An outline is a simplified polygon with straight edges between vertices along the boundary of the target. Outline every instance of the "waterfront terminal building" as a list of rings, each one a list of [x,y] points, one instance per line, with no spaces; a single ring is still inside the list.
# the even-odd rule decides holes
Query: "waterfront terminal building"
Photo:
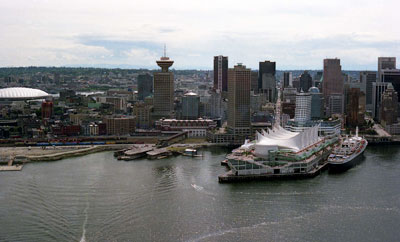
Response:
[[[259,178],[260,175],[265,178],[280,177],[289,177],[293,176],[298,177],[306,177],[316,175],[326,164],[326,159],[331,152],[334,144],[338,141],[338,136],[330,137],[322,137],[318,135],[319,126],[313,126],[301,132],[293,132],[286,130],[280,126],[276,126],[261,133],[256,132],[256,139],[252,142],[247,141],[239,148],[234,150],[227,157],[226,163],[231,169],[229,172],[219,177],[220,182],[228,181],[230,179],[253,178]]]

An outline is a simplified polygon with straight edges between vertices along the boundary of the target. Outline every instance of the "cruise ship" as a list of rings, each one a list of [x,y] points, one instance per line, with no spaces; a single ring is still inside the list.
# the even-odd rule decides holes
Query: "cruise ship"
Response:
[[[350,137],[346,137],[341,140],[339,145],[333,150],[332,154],[329,155],[328,160],[329,166],[329,170],[334,172],[338,172],[347,170],[355,165],[363,158],[363,154],[368,144],[367,140],[363,138],[358,136],[358,128],[357,126],[355,136]]]

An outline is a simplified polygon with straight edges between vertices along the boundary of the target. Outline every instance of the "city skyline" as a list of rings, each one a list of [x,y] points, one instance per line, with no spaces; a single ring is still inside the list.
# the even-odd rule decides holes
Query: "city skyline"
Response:
[[[8,67],[17,66],[67,66],[141,68],[157,69],[154,60],[162,56],[164,42],[167,44],[169,56],[176,61],[175,69],[212,69],[212,57],[218,55],[228,56],[231,64],[244,63],[251,69],[257,69],[258,62],[268,60],[276,62],[278,70],[322,69],[322,59],[339,57],[345,70],[375,70],[377,56],[392,56],[400,58],[400,31],[392,25],[400,19],[395,10],[399,3],[392,1],[377,2],[373,1],[337,1],[328,3],[317,1],[250,2],[246,4],[229,1],[184,3],[180,1],[155,1],[151,2],[137,1],[133,2],[115,1],[111,7],[106,1],[64,2],[54,2],[40,1],[30,2],[14,1],[0,3],[4,13],[0,18],[3,24],[0,29],[3,34],[0,40],[0,66]]]

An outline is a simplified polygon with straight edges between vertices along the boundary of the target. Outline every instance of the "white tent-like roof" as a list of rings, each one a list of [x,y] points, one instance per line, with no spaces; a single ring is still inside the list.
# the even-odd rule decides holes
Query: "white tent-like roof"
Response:
[[[267,157],[270,150],[287,149],[297,152],[311,145],[316,143],[320,140],[318,136],[318,126],[312,127],[302,132],[293,132],[285,130],[281,126],[277,126],[267,132],[263,130],[263,134],[256,132],[257,140],[254,146],[254,152],[256,156],[263,157]]]

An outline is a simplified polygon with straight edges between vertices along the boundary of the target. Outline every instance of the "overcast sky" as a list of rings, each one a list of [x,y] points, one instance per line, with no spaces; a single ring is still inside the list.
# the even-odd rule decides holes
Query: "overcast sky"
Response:
[[[273,0],[256,1],[214,0],[165,0],[153,1],[131,0],[127,1],[111,0],[98,0],[94,1],[78,0],[59,1],[53,0],[0,0],[0,66],[76,66],[133,67],[156,68],[155,60],[162,55],[164,42],[167,46],[167,55],[175,61],[173,68],[180,69],[212,69],[213,56],[221,54],[229,56],[229,67],[239,62],[257,70],[259,61],[268,60],[277,61],[277,69],[322,69],[323,58],[341,58],[342,69],[371,70],[377,69],[377,56],[395,56],[400,59],[400,0],[394,0]]]

